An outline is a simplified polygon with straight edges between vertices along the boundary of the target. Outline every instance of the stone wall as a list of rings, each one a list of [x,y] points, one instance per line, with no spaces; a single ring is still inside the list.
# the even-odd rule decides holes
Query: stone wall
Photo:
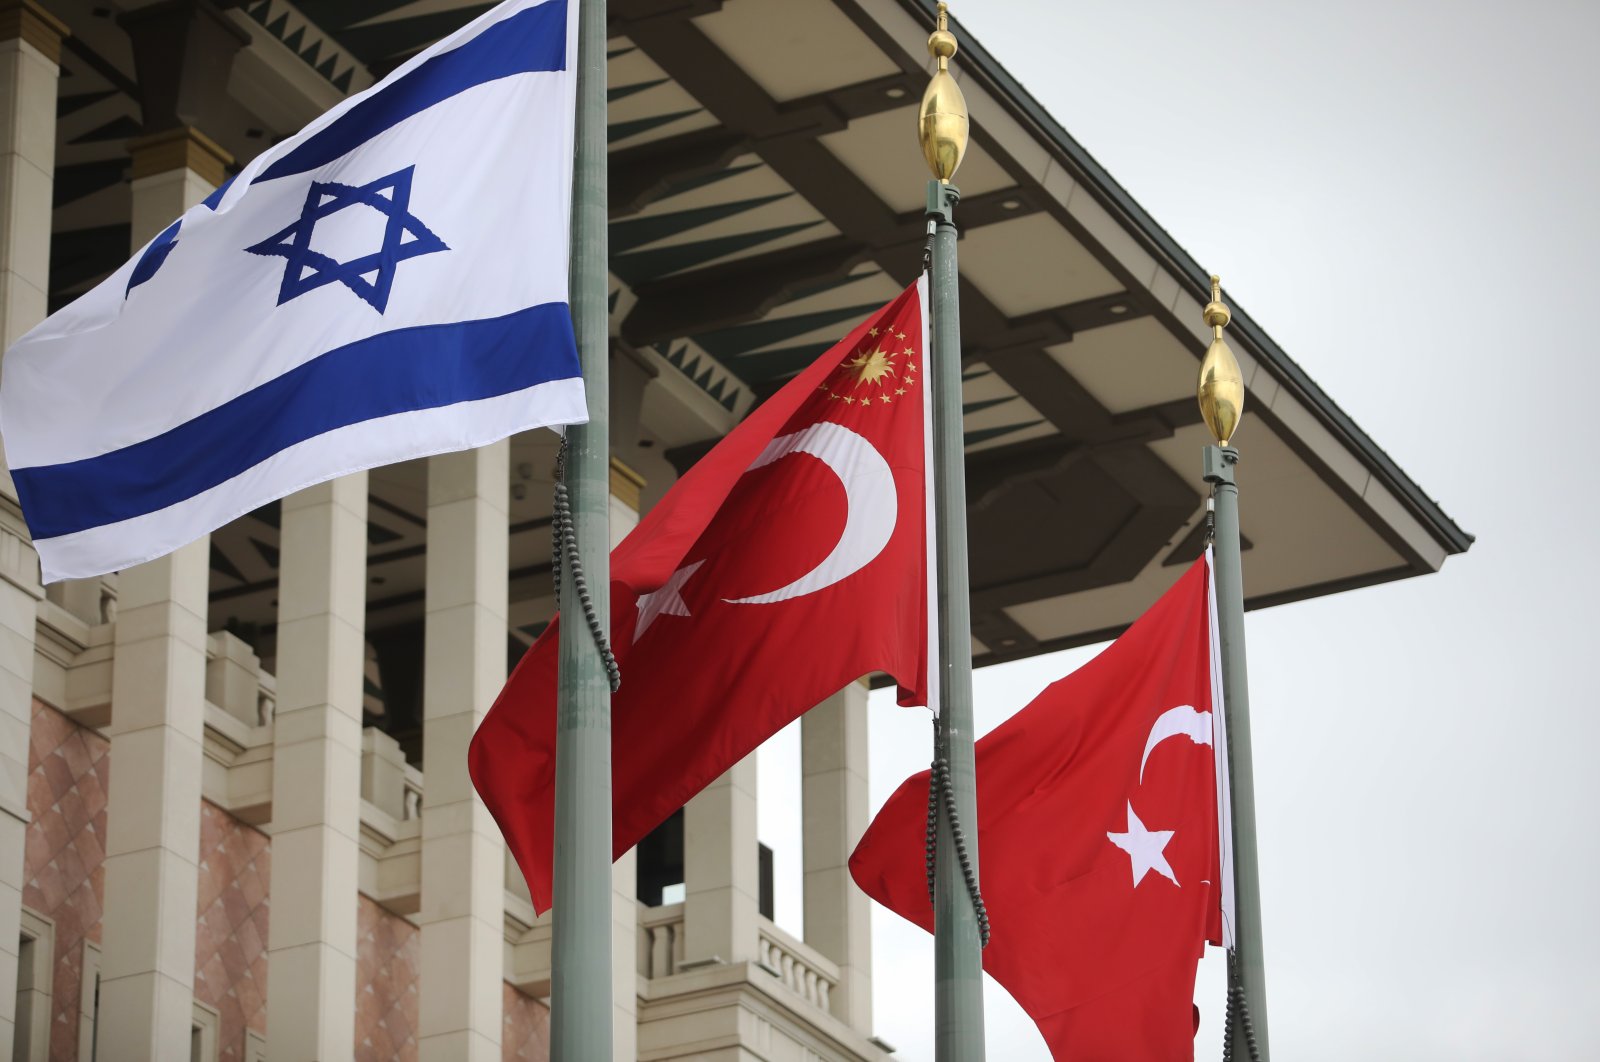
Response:
[[[503,985],[502,1054],[504,1062],[549,1062],[549,1028],[550,1020],[548,1008],[541,1002],[523,994],[507,982]]]
[[[358,895],[358,936],[355,1053],[356,1062],[415,1062],[418,1057],[417,1031],[419,1016],[420,937],[417,927],[363,895]]]
[[[101,943],[110,741],[35,698],[30,733],[24,905],[54,923],[53,981],[51,987],[50,1062],[78,1062],[81,1010],[93,1009],[93,1000],[83,1001],[85,942]],[[271,839],[214,804],[201,801],[194,998],[219,1012],[218,1062],[246,1062],[246,1032],[266,1035]],[[421,936],[416,925],[358,894],[357,1012],[354,1057],[359,1062],[417,1062]],[[507,1062],[549,1062],[549,1012],[546,1005],[503,984],[502,1055]]]
[[[109,741],[35,698],[32,705],[29,757],[28,810],[31,818],[26,835],[23,905],[55,923],[49,1058],[54,1062],[77,1062],[80,1009],[85,940],[99,944],[104,893],[104,841],[106,833],[106,797],[109,786]]]
[[[267,951],[269,907],[270,842],[267,836],[206,801],[202,801],[197,908],[195,998],[219,1011],[218,1062],[244,1062],[246,1029],[266,1034]]]

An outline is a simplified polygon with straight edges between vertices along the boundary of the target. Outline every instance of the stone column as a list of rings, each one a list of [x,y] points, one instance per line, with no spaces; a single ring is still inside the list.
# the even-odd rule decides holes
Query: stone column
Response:
[[[18,968],[26,826],[28,822],[27,800],[35,630],[38,600],[42,597],[37,560],[15,500],[0,492],[0,1047],[13,1042]]]
[[[152,1062],[187,1057],[192,1022],[200,816],[209,544],[204,538],[171,554],[121,573],[112,680],[111,761],[114,765],[108,797],[100,1041],[117,1045],[121,1058]]]
[[[56,127],[56,109],[59,53],[67,28],[32,0],[0,0],[0,351],[12,343],[46,316]]]
[[[869,822],[867,688],[855,681],[802,716],[802,795],[805,940],[840,968],[840,984],[831,1001],[831,1012],[866,1036],[871,1032],[871,982],[870,905],[868,899],[852,882],[847,861]]]
[[[234,161],[228,153],[198,130],[190,127],[181,127],[134,140],[129,143],[132,183],[132,250],[137,250],[165,229],[191,206],[198,204],[228,178],[227,168]]]
[[[277,704],[273,737],[272,872],[269,934],[268,1041],[274,1058],[329,1059],[348,1057],[355,1043],[357,916],[366,572],[368,473],[360,472],[301,491],[283,500],[277,639]]]
[[[613,1057],[616,1062],[633,1062],[637,1057],[638,927],[637,874],[636,849],[631,849],[613,863],[613,906],[612,969],[613,975]],[[611,458],[609,523],[613,549],[639,522],[643,478],[622,462]]]
[[[730,964],[757,959],[759,900],[759,864],[757,830],[757,755],[754,751],[691,800],[685,808],[685,963],[719,960]]]
[[[732,964],[758,958],[759,866],[757,831],[757,756],[754,751],[691,800],[684,809],[684,857],[685,891],[684,962],[691,963],[718,960]],[[631,385],[624,392],[642,417],[643,399],[650,380],[640,372],[641,360],[617,358],[618,379]],[[687,466],[678,466],[680,476]]]
[[[30,0],[0,0],[0,351],[46,316],[59,50],[66,27]],[[38,566],[4,463],[0,459],[0,1048],[13,1043],[25,842],[27,781],[37,603],[42,595]]]
[[[209,535],[167,556],[120,573],[110,727],[112,770],[108,803],[100,1042],[118,1045],[119,1058],[157,1062],[188,1057],[192,1022],[209,567]],[[228,157],[196,131],[182,129],[131,143],[133,181],[132,244],[137,249],[210,192],[221,179]]]
[[[419,1032],[421,1060],[500,1062],[503,966],[505,849],[499,830],[473,788],[467,770],[467,743],[507,679],[509,442],[503,441],[478,449],[429,459],[424,662],[424,777],[420,911],[422,968]]]

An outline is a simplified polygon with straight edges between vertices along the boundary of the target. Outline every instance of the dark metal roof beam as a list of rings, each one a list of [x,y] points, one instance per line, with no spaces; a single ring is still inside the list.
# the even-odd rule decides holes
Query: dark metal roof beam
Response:
[[[976,510],[983,508],[1003,491],[1025,480],[1052,474],[1081,459],[1088,453],[1088,446],[1054,435],[995,448],[968,455],[966,477],[969,508]]]
[[[635,292],[638,300],[621,325],[622,338],[636,345],[647,345],[714,330],[756,319],[790,299],[801,288],[841,278],[870,256],[870,250],[843,237],[832,238],[686,272],[640,285]]]
[[[227,86],[235,55],[251,41],[248,33],[231,22],[216,5],[186,2],[151,5],[126,11],[118,19],[132,46],[143,129],[148,134],[189,125],[204,129],[226,95]]]
[[[700,130],[611,153],[610,213],[613,218],[624,217],[644,208],[682,181],[718,172],[738,156],[755,151],[757,138],[768,143],[786,137],[811,138],[846,128],[851,121],[889,110],[905,108],[921,89],[909,74],[893,74],[772,106],[778,120],[757,137],[725,128]],[[1010,191],[1014,211],[1028,201],[1023,213],[1044,207],[1021,188]]]
[[[737,157],[751,151],[749,138],[721,128],[700,130],[612,152],[609,161],[609,217],[616,219],[636,213],[683,182],[721,172]]]
[[[1069,440],[1097,443],[1115,442],[1127,439],[1147,440],[1155,426],[1140,420],[1118,422],[1062,365],[1040,348],[989,362],[990,367],[1010,387],[1029,402]]]
[[[974,617],[1015,605],[1132,580],[1152,558],[1163,554],[1174,536],[1193,514],[1201,496],[1194,486],[1184,481],[1136,438],[1089,446],[1056,435],[968,455],[967,474],[970,504],[969,541],[973,564],[971,597]],[[1015,557],[998,555],[1005,547],[1004,520],[1017,491],[1030,491],[1030,481],[1038,480],[1047,494],[1058,495],[1076,483],[1099,481],[1113,483],[1126,504],[1126,515],[1118,519],[1108,511],[1081,514],[1090,526],[1107,518],[1114,522],[1097,528],[1095,552],[1068,565],[1048,550],[1023,570],[1014,565]]]
[[[758,155],[847,238],[873,249],[874,259],[900,283],[910,283],[921,270],[921,246],[903,241],[904,220],[873,193],[855,173],[814,137],[774,139],[764,135],[784,119],[783,108],[691,22],[654,21],[631,32],[632,41],[730,130],[751,136]],[[1032,351],[999,359],[994,369],[1071,439],[1100,438],[1111,430],[1110,416],[1041,348],[1071,339],[1071,328],[1051,311],[1013,322],[970,282],[962,281],[963,336],[1009,338],[1008,347],[1032,344]],[[1008,191],[1003,198],[976,196],[961,208],[965,226],[969,207],[982,216],[980,201],[990,200],[1003,210],[1008,197],[1024,195]]]
[[[630,35],[634,28],[655,21],[679,21],[719,11],[723,5],[723,0],[609,0],[607,7],[607,26],[608,36]]]
[[[1027,656],[1036,653],[1038,642],[1030,633],[1000,608],[971,615],[971,634],[993,651]]]
[[[1147,316],[1149,312],[1142,299],[1130,292],[1120,292],[1010,318],[1006,329],[998,332],[969,333],[963,349],[963,360],[996,362],[1017,351],[1027,352],[1070,341],[1078,333]]]
[[[792,298],[798,289],[842,278],[863,261],[880,259],[887,253],[899,259],[920,261],[925,235],[923,216],[919,213],[899,215],[895,232],[880,247],[870,247],[842,235],[641,283],[634,291],[638,301],[623,323],[622,334],[631,344],[646,345],[753,321]],[[1038,209],[1021,189],[1004,189],[971,199],[969,228],[1024,215]],[[1083,309],[1064,307],[1073,320],[1087,320],[1100,310],[1082,303]]]
[[[811,108],[813,121],[798,120],[794,107],[780,107],[755,81],[690,22],[652,21],[635,27],[628,33],[635,44],[730,131],[748,137],[763,160],[848,236],[874,246],[893,234],[898,220],[895,213],[874,196],[846,166],[812,136],[791,136],[809,125],[830,125],[816,108]]]

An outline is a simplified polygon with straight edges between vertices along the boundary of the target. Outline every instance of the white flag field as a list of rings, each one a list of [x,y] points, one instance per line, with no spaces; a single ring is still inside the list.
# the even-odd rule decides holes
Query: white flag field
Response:
[[[159,557],[276,498],[337,476],[387,463],[480,446],[529,428],[581,423],[588,418],[567,300],[578,0],[531,0],[510,0],[406,63],[381,83],[332,109],[297,135],[264,152],[203,203],[193,207],[107,280],[21,338],[5,355],[0,382],[0,421],[8,463],[47,580],[97,575]]]

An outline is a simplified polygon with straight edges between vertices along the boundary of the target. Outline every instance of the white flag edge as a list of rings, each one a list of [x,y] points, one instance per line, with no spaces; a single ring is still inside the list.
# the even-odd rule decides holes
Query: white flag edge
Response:
[[[928,706],[936,720],[941,715],[940,682],[942,677],[939,638],[937,547],[937,526],[935,517],[934,446],[934,427],[932,391],[934,373],[931,364],[933,356],[929,315],[929,274],[925,271],[917,278],[917,288],[925,386],[922,390],[923,411],[926,604],[927,675],[926,680]]]
[[[1213,713],[1213,749],[1215,762],[1221,884],[1222,946],[1231,951],[1235,946],[1236,906],[1233,849],[1231,797],[1224,686],[1222,679],[1221,649],[1216,590],[1213,548],[1208,544],[1205,554],[1207,572],[1210,670]]]

